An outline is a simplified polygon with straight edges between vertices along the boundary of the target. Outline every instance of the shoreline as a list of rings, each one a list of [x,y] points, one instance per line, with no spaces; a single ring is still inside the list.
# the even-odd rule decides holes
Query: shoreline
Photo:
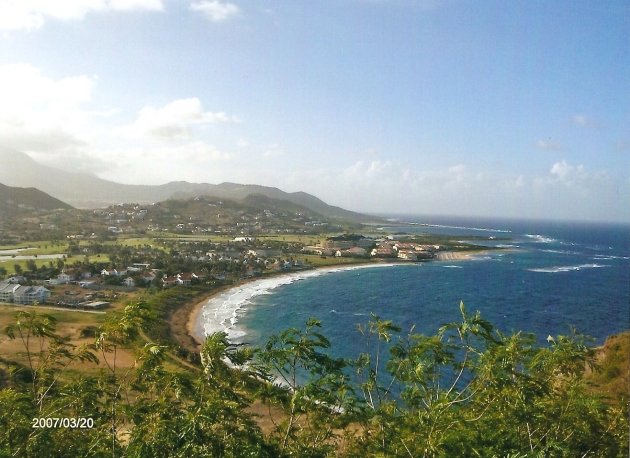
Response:
[[[211,300],[222,294],[240,291],[246,285],[250,285],[257,282],[262,283],[266,281],[296,278],[295,280],[279,283],[276,287],[313,276],[323,275],[329,272],[343,271],[364,268],[389,267],[403,265],[414,265],[419,263],[415,262],[385,260],[381,261],[370,261],[348,264],[322,266],[306,270],[274,273],[263,277],[254,277],[240,280],[234,284],[224,285],[202,296],[202,298],[191,302],[184,312],[189,313],[185,325],[185,331],[189,340],[195,345],[183,345],[189,350],[198,352],[205,338],[205,322],[203,318],[203,309]],[[468,252],[442,252],[432,261],[467,261],[472,260],[477,256],[482,255],[491,250],[477,250]],[[312,274],[304,276],[305,273]],[[180,340],[181,345],[185,343]],[[241,308],[239,306],[235,311]]]
[[[224,285],[214,290],[203,296],[201,300],[196,300],[189,312],[186,328],[189,337],[196,343],[197,352],[205,339],[205,334],[204,321],[202,320],[203,308],[211,300],[224,293],[239,291],[245,286],[272,280],[290,279],[298,276],[297,280],[305,277],[299,275],[301,274],[310,273],[314,276],[323,274],[327,272],[331,272],[361,268],[380,267],[392,266],[405,263],[366,262],[364,263],[359,263],[323,266],[300,271],[280,272],[271,274],[261,277],[254,277],[240,280],[234,284]]]

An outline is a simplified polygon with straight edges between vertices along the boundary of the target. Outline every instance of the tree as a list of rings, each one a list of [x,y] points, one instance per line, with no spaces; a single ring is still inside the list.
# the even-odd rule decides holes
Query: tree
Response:
[[[201,349],[201,366],[187,366],[185,372],[175,369],[169,345],[146,340],[156,323],[146,303],[130,303],[119,312],[112,312],[97,333],[95,346],[74,347],[56,331],[56,321],[53,316],[20,311],[5,331],[9,338],[22,342],[21,362],[13,363],[11,386],[0,390],[0,456],[85,456],[184,457],[193,456],[254,457],[323,456],[440,457],[499,456],[526,457],[543,456],[558,457],[589,456],[626,457],[628,453],[627,398],[608,404],[590,391],[583,376],[585,365],[594,361],[588,340],[577,334],[552,337],[540,347],[533,335],[524,333],[502,334],[477,313],[469,314],[461,303],[461,320],[441,326],[434,335],[404,334],[393,322],[374,316],[360,331],[368,343],[367,350],[353,362],[329,356],[331,342],[322,334],[320,321],[310,318],[302,329],[291,328],[272,336],[261,350],[231,344],[224,332],[210,335]],[[285,413],[272,416],[276,429],[265,437],[247,409],[254,398],[281,404]],[[94,421],[93,429],[33,428],[33,418],[79,417],[89,415]],[[122,347],[136,349],[135,364],[120,370],[116,357]],[[86,375],[68,371],[69,365],[78,359],[105,369]],[[174,289],[166,293],[169,302],[182,293]],[[94,350],[101,352],[101,361],[96,360]]]
[[[37,265],[35,261],[36,260],[30,259],[26,261],[26,266],[29,271],[34,274],[37,272]]]
[[[324,335],[318,332],[322,322],[312,318],[306,322],[304,330],[291,328],[271,337],[265,346],[257,355],[257,370],[268,381],[278,380],[273,388],[280,391],[287,410],[287,418],[277,424],[274,438],[282,452],[299,456],[314,456],[320,453],[333,451],[338,429],[347,425],[343,422],[354,409],[352,391],[348,378],[343,371],[347,364],[346,360],[329,357],[324,351],[330,347],[330,343]],[[260,393],[263,398],[268,398],[275,391],[268,384]]]

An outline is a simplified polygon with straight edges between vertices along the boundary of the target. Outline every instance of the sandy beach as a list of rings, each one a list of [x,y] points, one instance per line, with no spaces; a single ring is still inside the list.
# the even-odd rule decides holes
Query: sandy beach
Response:
[[[436,259],[438,261],[454,261],[469,260],[475,256],[480,256],[478,255],[485,253],[482,251],[477,251],[473,252],[441,252],[437,254]]]

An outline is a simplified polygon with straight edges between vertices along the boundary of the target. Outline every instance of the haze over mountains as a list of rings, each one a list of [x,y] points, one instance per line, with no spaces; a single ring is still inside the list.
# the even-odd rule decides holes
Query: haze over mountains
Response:
[[[261,195],[271,199],[285,200],[297,205],[305,207],[323,216],[358,221],[366,221],[379,219],[329,205],[316,197],[304,192],[287,193],[277,188],[254,185],[245,185],[233,183],[222,183],[217,185],[205,183],[191,183],[184,181],[171,182],[161,185],[128,185],[102,179],[94,175],[76,172],[70,172],[38,163],[25,153],[3,149],[0,153],[0,184],[16,187],[33,187],[43,191],[53,197],[78,208],[96,208],[118,203],[129,202],[145,204],[166,200],[170,198],[182,199],[191,198],[198,195],[207,195],[225,199],[242,200],[251,195]]]

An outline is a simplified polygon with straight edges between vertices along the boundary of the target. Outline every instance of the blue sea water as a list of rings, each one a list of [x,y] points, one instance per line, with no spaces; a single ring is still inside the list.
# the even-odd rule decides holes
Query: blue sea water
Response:
[[[465,261],[437,261],[299,274],[282,280],[268,279],[216,298],[205,309],[206,332],[224,328],[234,340],[261,346],[271,334],[290,327],[302,327],[307,318],[316,317],[322,321],[324,333],[333,342],[333,352],[338,355],[355,356],[363,343],[356,329],[358,324],[367,323],[371,312],[400,325],[406,331],[415,326],[415,332],[434,334],[441,324],[459,320],[459,304],[462,300],[469,311],[479,310],[484,317],[505,333],[519,330],[535,333],[541,343],[550,335],[569,334],[572,327],[594,338],[594,344],[601,344],[607,336],[630,328],[630,225],[425,217],[404,217],[399,220],[429,224],[403,228],[394,226],[383,229],[384,234],[398,231],[457,235],[460,240],[475,236],[492,238],[483,244],[502,246],[504,250],[491,251]]]

